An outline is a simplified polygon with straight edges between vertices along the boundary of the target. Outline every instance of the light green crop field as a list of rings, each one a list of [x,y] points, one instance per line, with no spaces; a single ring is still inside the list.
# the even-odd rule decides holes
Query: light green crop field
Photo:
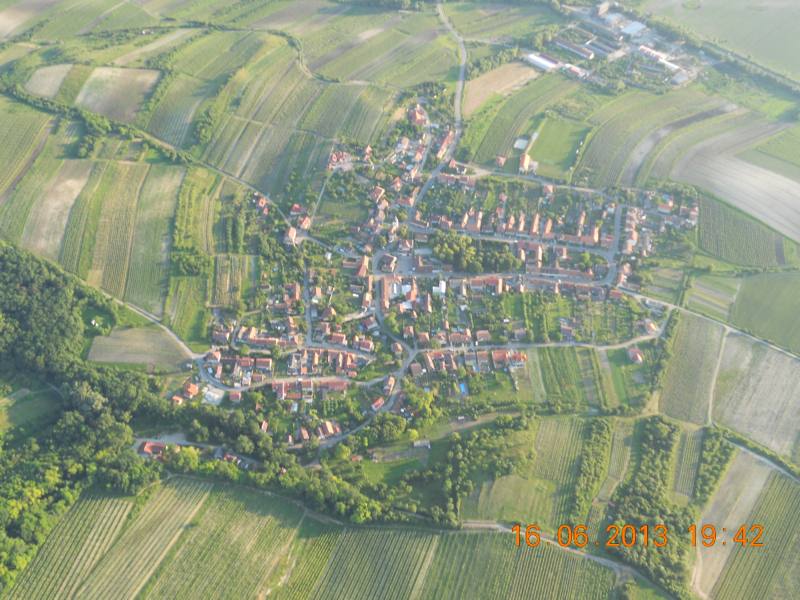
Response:
[[[672,417],[702,425],[706,420],[711,391],[715,377],[715,371],[723,334],[723,327],[696,316],[684,314],[679,322],[674,340],[672,359],[668,365],[660,398],[660,410]]]
[[[563,23],[563,17],[548,7],[540,4],[524,5],[507,5],[477,2],[457,2],[446,4],[446,13],[458,31],[466,38],[487,41],[503,41],[529,37],[546,26]]]
[[[800,20],[800,6],[793,2],[773,2],[760,5],[755,5],[747,0],[703,0],[699,2],[686,2],[679,0],[648,0],[646,5],[648,9],[672,22],[689,28],[704,37],[718,42],[723,46],[779,72],[790,76],[796,79],[800,78],[800,67],[794,59],[800,51],[800,41],[797,37],[795,24]]]
[[[793,273],[769,273],[745,278],[732,309],[730,317],[736,326],[757,336],[765,338],[796,352],[800,351],[800,320],[795,318],[798,294],[800,294],[800,275]]]

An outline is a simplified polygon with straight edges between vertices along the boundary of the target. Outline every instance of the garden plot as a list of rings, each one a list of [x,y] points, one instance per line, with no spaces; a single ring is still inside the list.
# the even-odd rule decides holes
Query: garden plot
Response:
[[[800,387],[800,360],[739,335],[730,334],[726,341],[714,397],[713,416],[716,421],[734,429],[776,452],[797,462],[800,457],[798,442],[800,431],[800,396],[797,391]]]
[[[53,98],[58,92],[65,78],[74,65],[68,63],[66,64],[53,65],[41,67],[32,74],[25,86],[26,90],[32,94],[49,98]]]
[[[76,200],[84,188],[93,169],[93,163],[89,161],[65,160],[48,188],[33,206],[22,235],[22,245],[33,252],[53,260],[58,259],[70,212]]]
[[[686,297],[686,307],[722,321],[728,320],[731,306],[732,306],[741,285],[740,279],[709,275],[704,275],[696,278]]]
[[[758,499],[768,480],[772,469],[749,453],[741,451],[734,458],[721,482],[717,491],[699,522],[715,524],[719,532],[724,527],[729,531],[747,522]],[[707,549],[698,543],[697,554],[692,580],[693,588],[707,594],[711,593],[729,557],[732,553],[734,544],[718,545]]]
[[[114,67],[98,67],[93,72],[82,88],[76,100],[76,105],[119,121],[132,122],[135,118],[141,104],[155,85],[160,75],[159,71],[146,69],[129,69]]]

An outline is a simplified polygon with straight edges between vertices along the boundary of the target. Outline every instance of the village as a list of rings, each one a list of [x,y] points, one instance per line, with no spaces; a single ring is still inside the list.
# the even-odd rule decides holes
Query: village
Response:
[[[174,404],[199,401],[219,406],[235,407],[256,391],[256,409],[264,413],[257,426],[297,450],[312,440],[329,446],[381,412],[394,412],[411,421],[415,414],[404,406],[403,379],[425,386],[444,377],[461,381],[466,374],[513,373],[526,367],[526,349],[538,345],[624,343],[626,339],[658,337],[663,329],[664,311],[659,304],[642,305],[626,295],[637,286],[628,279],[668,231],[694,229],[698,216],[698,203],[661,193],[643,192],[633,200],[560,188],[552,184],[529,181],[523,185],[491,187],[448,156],[455,133],[432,127],[424,108],[416,103],[407,109],[407,130],[417,132],[414,139],[404,135],[383,160],[376,157],[372,148],[335,147],[329,158],[329,173],[354,172],[369,212],[364,222],[351,225],[348,239],[325,254],[335,278],[315,268],[280,287],[270,286],[258,327],[250,319],[218,321],[211,333],[213,348],[197,361],[197,371],[172,398]],[[311,240],[313,222],[309,209],[296,203],[289,209],[282,243],[290,251]],[[587,315],[595,311],[628,326],[601,332]],[[271,200],[260,194],[253,194],[252,209],[264,219],[270,212]],[[441,165],[422,187],[421,173],[430,152]],[[643,364],[646,355],[634,344],[627,351],[631,364]],[[457,265],[464,253],[478,262]],[[522,301],[522,313],[504,308]],[[492,210],[482,208],[490,197],[497,200]],[[455,388],[469,393],[463,381]],[[429,197],[417,204],[425,188]],[[535,296],[537,305],[525,304]]]

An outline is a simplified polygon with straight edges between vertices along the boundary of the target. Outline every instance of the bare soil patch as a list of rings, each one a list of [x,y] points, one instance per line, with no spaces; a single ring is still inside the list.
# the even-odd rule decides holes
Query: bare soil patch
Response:
[[[537,71],[521,62],[511,62],[487,72],[474,79],[467,82],[465,90],[464,109],[464,115],[468,116],[473,113],[494,94],[507,95],[538,76]]]
[[[33,94],[49,98],[53,98],[59,90],[64,79],[72,67],[72,64],[68,64],[53,65],[42,67],[35,71],[25,86],[26,90]]]
[[[727,339],[718,377],[714,402],[714,420],[738,431],[782,455],[792,458],[800,431],[800,397],[797,392],[800,387],[800,361],[747,338],[731,334]]]
[[[24,246],[33,252],[57,261],[70,212],[75,201],[85,186],[94,165],[88,161],[69,160],[64,162],[44,196],[37,201],[25,226],[22,241]]]
[[[25,0],[19,2],[15,5],[0,11],[0,39],[8,37],[28,21],[57,2],[59,0]]]
[[[156,83],[160,75],[159,71],[144,69],[131,69],[112,67],[99,67],[94,70],[82,88],[76,100],[77,105],[116,120],[127,122],[133,121],[143,100]]]

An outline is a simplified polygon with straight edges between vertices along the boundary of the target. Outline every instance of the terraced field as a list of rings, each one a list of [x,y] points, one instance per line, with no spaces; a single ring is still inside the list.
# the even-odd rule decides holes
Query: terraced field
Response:
[[[625,94],[597,111],[589,120],[598,127],[589,137],[588,144],[575,171],[575,181],[587,182],[597,187],[633,183],[641,165],[656,145],[673,130],[685,127],[714,115],[725,106],[719,100],[688,88],[659,96],[637,91]]]
[[[715,371],[723,337],[723,328],[706,320],[685,313],[679,322],[674,342],[672,358],[668,365],[660,398],[660,410],[671,417],[702,425],[706,421],[710,396],[714,385]]]
[[[800,362],[796,359],[740,336],[731,334],[727,337],[715,391],[713,414],[714,420],[736,430],[795,462],[800,462],[800,400],[796,392],[800,384]]]

